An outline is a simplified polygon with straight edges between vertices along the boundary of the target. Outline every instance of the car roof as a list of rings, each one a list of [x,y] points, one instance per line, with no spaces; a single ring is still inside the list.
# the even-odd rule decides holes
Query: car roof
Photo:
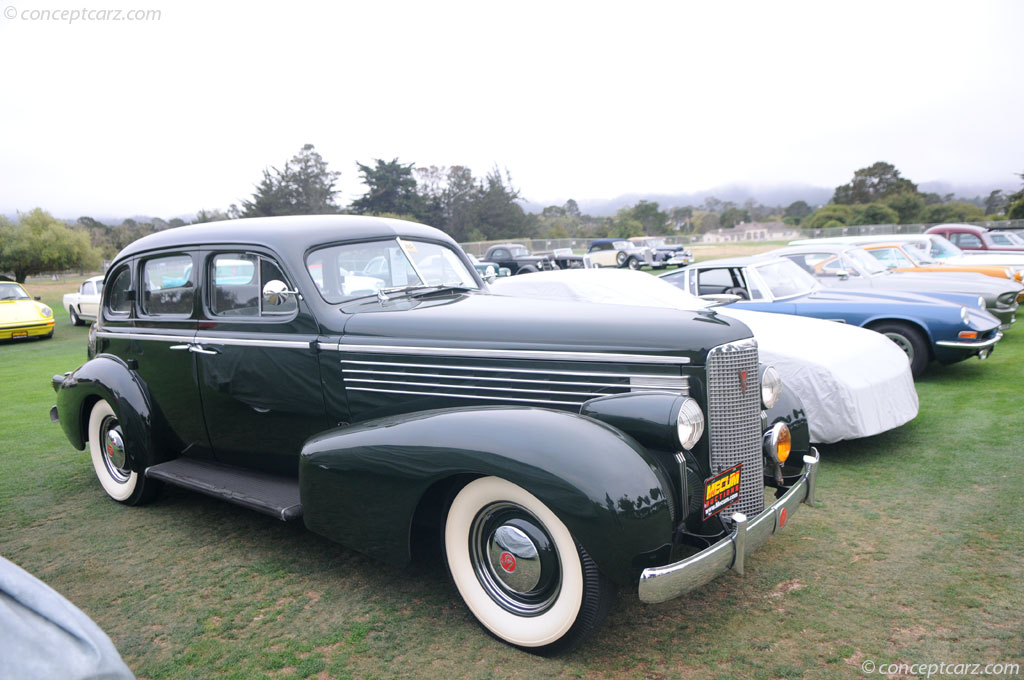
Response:
[[[289,257],[301,257],[308,248],[315,245],[344,241],[389,238],[398,236],[441,241],[457,247],[454,241],[444,232],[429,226],[396,219],[353,215],[301,215],[253,218],[193,224],[164,230],[141,238],[125,247],[116,257],[115,261],[148,251],[219,244],[232,244],[265,246]]]
[[[765,254],[708,260],[686,267],[689,268],[732,267],[732,266],[739,267],[763,264],[767,262],[776,261],[786,259],[770,253]]]
[[[960,223],[950,223],[948,224],[943,224],[935,225],[926,230],[926,233],[934,233],[939,230],[946,229],[955,229],[959,231],[964,231],[977,234],[981,234],[987,232],[988,228],[970,224]]]
[[[763,255],[768,255],[786,253],[798,253],[805,252],[824,251],[832,253],[841,253],[860,248],[860,245],[849,243],[838,243],[822,241],[818,243],[808,243],[785,246],[768,252],[756,257],[763,257]]]
[[[915,234],[887,234],[834,237],[830,237],[815,239],[799,239],[788,242],[790,246],[803,245],[814,245],[826,243],[837,244],[858,245],[867,243],[890,242],[906,242],[929,237],[931,235],[924,233],[917,233]]]

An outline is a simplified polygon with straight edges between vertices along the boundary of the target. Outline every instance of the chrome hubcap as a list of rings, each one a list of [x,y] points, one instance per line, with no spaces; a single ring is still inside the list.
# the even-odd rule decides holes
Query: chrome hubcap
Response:
[[[906,353],[911,362],[914,360],[914,349],[912,345],[904,335],[897,333],[886,333],[884,334]]]
[[[127,462],[123,438],[118,422],[113,418],[107,418],[104,422],[101,429],[101,440],[103,448],[103,459],[108,473],[112,479],[119,483],[126,483],[130,477],[131,472],[127,467]]]
[[[475,517],[470,530],[470,554],[474,570],[481,585],[492,599],[501,607],[519,616],[534,616],[544,613],[554,604],[560,591],[561,569],[554,543],[539,520],[521,506],[506,501],[487,506]]]

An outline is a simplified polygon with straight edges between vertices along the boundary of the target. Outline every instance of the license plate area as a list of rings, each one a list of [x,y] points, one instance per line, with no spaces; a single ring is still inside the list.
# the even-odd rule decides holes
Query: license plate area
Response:
[[[742,464],[738,464],[726,470],[705,480],[703,502],[703,519],[707,520],[739,501],[741,472]]]

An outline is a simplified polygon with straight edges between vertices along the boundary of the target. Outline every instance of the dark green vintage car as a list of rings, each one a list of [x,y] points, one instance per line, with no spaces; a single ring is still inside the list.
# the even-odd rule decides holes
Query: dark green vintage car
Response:
[[[153,500],[163,483],[178,485],[292,521],[374,557],[401,565],[412,559],[415,532],[438,536],[455,586],[476,618],[497,637],[535,653],[550,654],[576,646],[601,625],[618,584],[650,603],[674,598],[730,569],[742,575],[744,560],[805,502],[813,503],[817,452],[810,448],[803,409],[770,368],[759,366],[756,344],[746,326],[711,312],[617,307],[613,324],[598,306],[492,296],[464,253],[443,232],[421,225],[379,218],[322,216],[242,220],[169,229],[136,241],[117,256],[108,273],[86,364],[53,380],[58,402],[52,411],[75,449],[88,448],[100,483],[112,499],[131,506]]]

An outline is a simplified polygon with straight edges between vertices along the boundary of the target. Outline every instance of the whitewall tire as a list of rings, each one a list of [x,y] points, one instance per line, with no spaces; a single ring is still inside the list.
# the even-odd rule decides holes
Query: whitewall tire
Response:
[[[471,611],[481,624],[499,639],[537,654],[553,654],[578,645],[601,626],[614,595],[614,588],[554,513],[525,489],[497,477],[483,477],[470,482],[454,498],[445,521],[444,546],[449,571],[457,589]]]
[[[112,500],[131,505],[136,505],[150,500],[156,492],[156,484],[151,480],[147,481],[143,476],[129,468],[127,457],[127,446],[123,436],[118,416],[108,402],[101,400],[94,404],[90,412],[88,424],[88,443],[94,471],[105,492]]]

